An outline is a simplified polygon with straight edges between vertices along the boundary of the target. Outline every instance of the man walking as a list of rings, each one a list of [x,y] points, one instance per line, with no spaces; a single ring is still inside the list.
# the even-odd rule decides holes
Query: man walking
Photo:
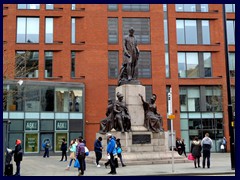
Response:
[[[207,167],[210,168],[210,151],[213,145],[213,143],[210,137],[209,138],[209,133],[206,133],[204,138],[202,139],[201,144],[203,151],[203,168],[205,168],[205,162],[207,158]]]
[[[116,143],[115,140],[111,134],[107,134],[107,137],[109,141],[108,142],[107,149],[107,153],[108,157],[110,154],[110,163],[111,171],[107,174],[117,174],[116,172],[116,168],[114,159],[113,152],[114,152]]]
[[[100,159],[101,161],[102,155],[102,149],[103,149],[101,141],[102,141],[102,137],[98,137],[98,140],[97,138],[94,144],[94,148],[96,159],[96,163],[97,167],[101,167],[99,163]]]

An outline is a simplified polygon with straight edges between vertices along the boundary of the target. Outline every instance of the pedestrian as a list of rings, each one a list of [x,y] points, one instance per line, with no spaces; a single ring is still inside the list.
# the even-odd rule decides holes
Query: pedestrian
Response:
[[[110,156],[110,163],[111,171],[107,174],[117,174],[116,172],[116,168],[115,164],[114,155],[113,155],[115,150],[116,150],[115,146],[116,144],[115,140],[111,134],[107,134],[107,137],[109,141],[108,140],[107,149],[107,155]]]
[[[193,141],[192,142],[191,147],[191,151],[192,155],[194,158],[194,164],[195,168],[200,167],[200,163],[201,151],[202,147],[201,149],[201,143],[198,138],[199,137],[195,137]]]
[[[66,155],[67,148],[67,144],[65,138],[62,138],[61,150],[62,152],[62,157],[60,161],[63,161],[64,155],[65,157],[65,161],[67,161],[67,153]]]
[[[86,140],[81,136],[79,136],[79,139],[82,139],[82,141],[85,147],[86,147]],[[86,169],[86,162],[84,157],[84,172]],[[86,154],[85,153],[85,155],[86,155]]]
[[[176,150],[177,150],[179,155],[182,155],[182,143],[180,138],[178,136],[176,139]]]
[[[102,149],[103,149],[101,141],[102,141],[102,137],[97,137],[99,138],[95,140],[94,147],[95,155],[96,159],[96,163],[97,167],[101,167],[99,163],[100,159],[101,161],[102,155]]]
[[[7,148],[8,153],[10,153],[14,154],[14,160],[16,164],[16,174],[15,172],[14,176],[20,176],[20,165],[23,158],[23,154],[21,144],[21,140],[19,139],[17,139],[15,143],[15,149],[13,150]]]
[[[43,143],[44,153],[43,158],[45,158],[47,156],[49,159],[49,153],[50,143],[48,139]]]
[[[122,165],[122,167],[123,167],[127,166],[123,163],[122,156],[122,150],[121,145],[119,137],[116,141],[117,149],[116,147],[118,158],[119,156],[120,161]]]
[[[80,167],[78,169],[79,173],[78,176],[84,175],[84,171],[85,167],[84,168],[85,153],[85,144],[83,143],[83,139],[81,138],[79,138],[79,142],[76,148],[76,157],[78,160],[80,164]]]
[[[204,169],[205,167],[205,162],[207,158],[207,167],[210,168],[210,151],[213,145],[212,139],[209,137],[209,133],[206,133],[204,138],[202,139],[201,144],[203,151],[203,160],[202,165]]]
[[[222,142],[223,148],[224,146],[223,152],[227,152],[227,141],[225,137],[223,137]]]
[[[70,170],[71,164],[72,166],[72,161],[75,160],[76,156],[76,147],[78,143],[76,140],[77,139],[73,139],[70,144],[69,148],[70,154],[70,161],[66,169],[66,170]]]
[[[181,142],[182,153],[186,156],[184,157],[187,157],[186,152],[186,146],[185,148],[186,145],[184,141],[184,139],[182,139]]]

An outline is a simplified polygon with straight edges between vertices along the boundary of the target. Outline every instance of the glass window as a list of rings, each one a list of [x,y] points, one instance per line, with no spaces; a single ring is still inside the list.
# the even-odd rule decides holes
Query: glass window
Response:
[[[180,87],[180,108],[181,112],[187,111],[188,110],[187,105],[187,88],[185,87]]]
[[[55,101],[55,111],[58,112],[69,112],[70,102],[69,104],[70,95],[68,89],[69,88],[56,88],[55,91],[55,98],[56,96]]]
[[[208,12],[208,4],[202,4],[200,5],[201,7],[201,12]]]
[[[176,23],[177,31],[177,43],[180,44],[185,44],[185,39],[184,24],[184,20],[178,20],[176,21],[177,25]]]
[[[197,44],[197,27],[196,20],[185,20],[185,32],[186,44]]]
[[[123,40],[125,36],[128,36],[130,27],[131,28],[132,26],[134,29],[135,30],[134,35],[139,43],[140,44],[149,44],[150,42],[150,19],[148,18],[123,18]]]
[[[53,75],[53,52],[51,51],[45,51],[45,78],[52,77]]]
[[[235,53],[229,53],[229,65],[230,77],[235,77]]]
[[[76,41],[76,19],[75,18],[71,18],[71,43],[75,43]]]
[[[118,18],[108,18],[108,43],[111,44],[117,44],[118,42]]]
[[[45,21],[45,43],[53,43],[53,18],[46,18]]]
[[[17,43],[39,43],[39,18],[33,18],[27,17],[29,18],[23,17],[18,17],[17,20]]]
[[[18,77],[39,78],[38,77],[38,68],[39,56],[39,52],[37,51],[16,51],[16,61],[15,76]]]
[[[200,112],[198,111],[200,111],[200,91],[199,87],[189,87],[187,93],[188,98],[187,102],[188,106],[188,111]]]
[[[221,87],[215,86],[207,86],[205,87],[206,103],[206,110],[209,111],[222,111],[222,102]]]
[[[203,53],[204,67],[204,77],[211,77],[212,75],[212,66],[211,53]]]
[[[18,9],[40,9],[40,4],[18,4]]]
[[[186,53],[186,57],[187,69],[187,77],[191,78],[192,77],[199,77],[199,72],[198,53]]]
[[[226,12],[235,12],[235,4],[225,4],[225,8]]]
[[[151,52],[143,51],[141,51],[139,56],[138,65],[138,77],[141,78],[151,78]]]
[[[201,21],[202,23],[202,43],[205,44],[210,44],[210,36],[209,21],[207,20],[203,20]]]
[[[54,8],[54,4],[46,4],[46,9],[49,10],[53,10]]]
[[[108,4],[108,10],[111,11],[117,11],[118,9],[118,4]]]
[[[209,21],[207,20],[178,20],[176,21],[177,33],[177,44],[210,44],[210,34]]]
[[[72,51],[71,54],[71,77],[75,77],[75,64],[76,52]]]
[[[178,77],[185,78],[183,77],[187,77],[186,74],[186,66],[185,53],[180,53],[182,52],[178,53]]]
[[[148,102],[152,96],[153,92],[152,94],[152,86],[150,85],[146,85],[145,88],[145,93],[146,101]]]
[[[149,11],[149,4],[123,4],[122,6],[122,10],[125,11]]]
[[[54,102],[55,104],[54,98],[55,100],[54,95],[54,88],[52,87],[42,86],[41,89],[41,111],[55,112],[54,111]]]
[[[39,112],[40,110],[40,90],[38,86],[26,86],[24,89],[25,108],[25,111],[34,112]]]
[[[196,5],[194,4],[183,4],[184,10],[186,12],[196,12]]]
[[[164,19],[164,40],[165,44],[168,44],[168,23],[167,19]]]
[[[177,12],[181,12],[184,11],[183,6],[183,4],[175,4],[175,9]]]
[[[165,63],[166,77],[169,78],[170,77],[170,73],[169,60],[169,53],[167,52],[165,52]]]
[[[118,76],[118,58],[119,54],[118,56],[118,51],[108,51],[108,77],[111,78],[117,78]]]
[[[69,112],[81,112],[82,114],[83,110],[83,91],[80,89],[75,89],[71,88],[70,90],[69,88]]]
[[[176,12],[208,12],[208,4],[175,4],[175,8]]]
[[[76,4],[72,4],[71,7],[72,10],[76,10]]]
[[[227,38],[228,44],[235,44],[235,21],[233,20],[227,20]]]
[[[234,118],[235,116],[235,86],[231,86],[231,97],[233,108],[232,106],[233,113]]]
[[[113,103],[116,99],[115,92],[115,90],[117,86],[108,86],[108,98],[111,99],[112,99]]]

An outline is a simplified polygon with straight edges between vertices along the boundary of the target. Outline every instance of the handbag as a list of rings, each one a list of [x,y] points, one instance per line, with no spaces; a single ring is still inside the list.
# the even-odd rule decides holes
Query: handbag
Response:
[[[220,147],[221,150],[224,150],[224,146],[223,143]]]
[[[85,155],[88,156],[89,156],[89,150],[85,145]]]
[[[188,156],[188,160],[194,160],[195,159],[193,155],[192,154],[191,152]]]
[[[70,159],[75,159],[75,152],[71,152],[70,155]]]
[[[119,147],[117,147],[117,154],[121,154],[122,153],[122,149]]]
[[[78,160],[79,159],[76,159],[74,165],[75,168],[80,168],[80,164]]]

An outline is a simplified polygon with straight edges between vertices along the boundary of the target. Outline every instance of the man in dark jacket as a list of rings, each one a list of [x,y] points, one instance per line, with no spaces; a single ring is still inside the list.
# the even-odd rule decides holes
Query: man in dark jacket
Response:
[[[207,167],[210,168],[210,151],[213,145],[213,143],[210,137],[209,138],[209,133],[206,133],[204,138],[202,139],[201,144],[203,151],[203,168],[205,168],[205,161],[207,158]]]
[[[62,152],[62,157],[60,161],[63,161],[64,155],[65,157],[65,161],[67,161],[67,153],[66,155],[67,148],[67,144],[65,138],[62,138],[61,150]]]
[[[79,142],[76,148],[76,157],[78,160],[80,165],[79,169],[78,167],[79,172],[78,176],[84,175],[84,171],[86,168],[84,164],[85,158],[85,144],[83,143],[83,139],[81,138],[79,138]]]
[[[22,160],[23,155],[22,150],[21,144],[21,140],[17,139],[15,145],[15,150],[7,149],[8,152],[11,152],[11,150],[14,155],[14,160],[16,163],[16,174],[15,172],[14,176],[20,176],[20,164]]]
[[[97,138],[94,144],[94,148],[96,159],[96,163],[97,167],[101,167],[99,163],[100,159],[101,161],[102,155],[102,149],[103,149],[101,141],[102,141],[102,137],[98,137],[98,140]]]

